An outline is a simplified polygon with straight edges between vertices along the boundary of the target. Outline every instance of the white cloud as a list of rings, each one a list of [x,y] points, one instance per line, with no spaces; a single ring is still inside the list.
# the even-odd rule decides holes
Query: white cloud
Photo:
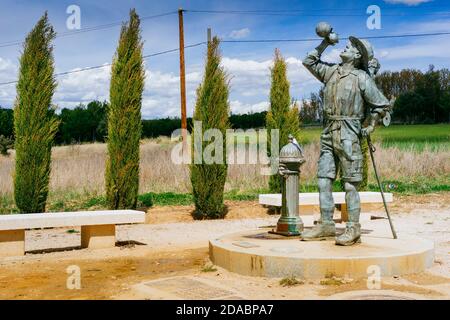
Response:
[[[416,6],[422,3],[425,3],[433,1],[434,0],[383,0],[387,3],[392,4],[404,4],[408,6]]]
[[[265,60],[261,61],[251,60],[243,60],[224,57],[222,61],[225,69],[231,77],[231,82],[232,90],[246,96],[254,95],[257,93],[267,95],[270,84],[270,68],[273,64],[273,60]],[[292,83],[309,84],[314,83],[315,79],[304,67],[301,60],[294,57],[288,57],[286,60],[288,67],[288,78]]]
[[[157,94],[163,96],[171,96],[179,91],[178,85],[179,87],[179,77],[171,73],[163,73],[159,71],[154,71],[146,70],[146,77],[145,88],[146,92],[152,92],[153,94]]]
[[[0,56],[0,70],[3,74],[3,72],[7,72],[12,71],[16,69],[16,67],[10,60],[2,59]]]
[[[253,60],[242,60],[234,58],[224,57],[222,63],[230,77],[231,87],[230,93],[231,109],[233,113],[259,112],[267,109],[268,102],[259,99],[268,99],[270,87],[270,68],[273,63],[271,59],[259,61]],[[87,103],[95,99],[100,100],[109,100],[110,66],[105,66],[104,68],[69,74],[58,79],[58,88],[53,101],[61,108],[67,107],[71,108],[80,103]],[[178,74],[147,69],[142,109],[143,118],[159,118],[180,116],[179,82]],[[301,60],[294,57],[287,57],[286,61],[288,65],[288,75],[294,96],[301,92],[305,93],[304,87],[317,82],[303,66]],[[200,67],[189,71],[186,75],[187,97],[187,113],[191,116],[195,102],[197,88],[202,79],[202,71]],[[257,100],[253,102],[247,100]]]
[[[57,77],[57,88],[52,101],[60,108],[72,108],[81,103],[86,104],[93,100],[109,100],[109,91],[111,67],[105,63],[103,68],[71,73],[63,76]],[[166,117],[179,115],[180,102],[179,101],[179,76],[171,73],[166,73],[159,71],[152,71],[147,69],[143,101],[142,113],[144,118],[157,117]],[[188,114],[192,111],[192,107],[195,97],[195,89],[201,80],[201,73],[194,70],[186,74],[187,95],[188,105]],[[0,82],[6,82],[17,79],[17,66],[10,61],[0,58]],[[12,107],[16,95],[15,84],[0,86],[0,106]],[[80,68],[76,68],[69,71],[75,71],[80,70]]]
[[[258,60],[223,57],[222,64],[230,77],[230,106],[233,113],[257,112],[267,110],[270,87],[270,69],[273,63],[271,58]],[[109,100],[110,66],[104,68],[74,73],[56,78],[59,84],[53,101],[61,108],[66,107],[72,108],[79,103],[87,103],[94,99],[103,100]],[[154,70],[151,65],[146,70],[146,79],[143,99],[142,114],[144,118],[151,118],[174,117],[180,115],[179,80],[179,73]],[[385,61],[395,61],[410,58],[450,58],[450,42],[431,38],[423,38],[411,39],[409,44],[389,47],[380,47],[375,55]],[[288,67],[288,76],[291,86],[291,96],[296,99],[309,96],[309,92],[317,90],[320,84],[302,65],[302,60],[296,57],[288,56],[286,60]],[[187,94],[187,114],[191,116],[196,98],[196,89],[203,78],[203,65],[190,66],[186,76]],[[17,65],[7,60],[0,58],[0,82],[14,80],[17,75]],[[15,85],[0,86],[0,105],[11,106],[15,98]],[[324,53],[323,60],[331,62],[340,62],[339,56],[340,50],[334,48]],[[424,28],[440,28],[444,22],[435,23],[421,26]]]
[[[0,57],[0,83],[13,81],[16,79],[18,66],[9,60]],[[0,106],[4,107],[7,106],[12,106],[15,98],[15,91],[16,83],[4,85],[0,85]]]
[[[392,47],[386,47],[376,51],[376,55],[387,60],[399,60],[417,58],[446,58],[450,59],[450,42],[440,40],[439,37],[432,37],[428,39],[421,39],[405,45],[401,45]]]
[[[414,29],[413,27],[414,32],[426,33],[435,32],[448,32],[450,29],[450,20],[436,20],[432,21],[419,23],[414,25]],[[405,29],[412,26],[409,24],[404,24],[403,27]]]
[[[272,64],[272,60],[266,60],[261,62],[253,60],[243,60],[232,58],[224,57],[222,60],[222,64],[225,68],[229,72],[235,75],[235,73],[244,73],[256,75],[262,75],[268,73],[270,68]]]
[[[60,108],[71,108],[80,103],[87,103],[93,100],[107,100],[109,97],[109,89],[110,73],[111,67],[105,63],[103,68],[71,73],[57,78],[58,84],[53,100]],[[73,69],[71,71],[79,70],[79,68]]]
[[[419,59],[424,58],[433,63],[433,59],[450,58],[450,37],[444,35],[444,36],[417,37],[413,38],[406,38],[401,42],[406,44],[393,45],[389,47],[385,46],[378,46],[375,50],[375,56],[386,61],[390,60]],[[402,23],[398,25],[397,29],[402,30],[414,30],[415,33],[447,32],[450,28],[450,20],[435,20],[433,21],[414,23]]]
[[[379,58],[384,58],[388,56],[389,55],[389,51],[385,50],[383,50],[379,52],[378,55]]]
[[[263,101],[256,103],[250,104],[252,103],[242,103],[241,101],[237,100],[233,100],[231,101],[230,102],[230,108],[233,114],[240,114],[256,112],[267,111],[269,106],[269,102],[267,101]]]
[[[93,100],[109,100],[110,66],[105,66],[104,68],[69,74],[58,79],[58,88],[54,98],[55,103],[61,108],[72,108],[80,103],[87,103]],[[172,73],[167,73],[146,69],[146,78],[143,96],[142,114],[144,118],[158,118],[179,116],[180,111],[179,88],[179,76]],[[195,97],[195,89],[201,80],[201,73],[196,71],[187,72],[186,76],[188,115],[192,110],[193,101]]]
[[[248,28],[242,28],[244,29],[234,30],[229,34],[229,36],[230,38],[235,39],[241,39],[247,37],[250,33],[250,29]]]
[[[164,99],[160,99],[156,97],[151,97],[147,96],[143,99],[141,112],[143,118],[161,118],[172,117],[180,113],[180,105],[178,100],[172,98]]]

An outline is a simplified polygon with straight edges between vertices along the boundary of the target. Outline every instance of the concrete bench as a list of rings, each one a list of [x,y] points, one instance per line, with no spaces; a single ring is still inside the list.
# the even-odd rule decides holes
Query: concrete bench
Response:
[[[124,224],[145,223],[145,212],[130,210],[112,210],[110,211],[63,212],[53,213],[22,214],[0,215],[0,256],[11,256],[24,255],[25,251],[25,230],[29,229],[46,228],[66,227],[71,226],[81,226],[81,247],[86,248],[103,248],[115,246],[115,225]]]
[[[282,203],[281,198],[281,194],[259,194],[259,203],[262,205],[281,207]],[[340,208],[342,221],[348,221],[347,207],[345,201],[345,192],[333,192],[333,196],[335,204]],[[319,205],[319,193],[299,193],[299,207],[304,206]],[[380,192],[359,192],[361,204],[368,203],[382,203],[382,197]],[[393,197],[392,193],[384,193],[386,202],[393,202]]]

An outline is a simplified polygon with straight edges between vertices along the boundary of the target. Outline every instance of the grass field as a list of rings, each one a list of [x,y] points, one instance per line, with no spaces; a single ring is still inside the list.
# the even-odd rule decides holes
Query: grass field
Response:
[[[423,151],[425,148],[433,151],[446,150],[446,151],[450,150],[450,124],[439,124],[437,125],[393,125],[386,128],[381,126],[376,128],[376,129],[372,136],[372,141],[381,143],[383,147],[397,147],[403,150],[410,151]],[[308,127],[302,129],[302,134],[301,143],[306,144],[316,141],[319,141],[320,137],[321,127]]]
[[[387,128],[377,128],[373,138],[377,149],[375,156],[383,182],[387,191],[399,193],[422,193],[444,191],[450,191],[450,125],[419,125],[415,126],[394,126]],[[98,144],[73,145],[53,148],[52,157],[52,167],[48,211],[63,211],[93,209],[101,209],[105,207],[104,190],[104,168],[106,153],[106,145]],[[170,157],[173,144],[168,138],[161,138],[143,141],[141,145],[141,154],[140,201],[143,206],[149,201],[157,205],[192,204],[188,166],[173,164]],[[261,165],[229,165],[225,199],[231,200],[243,200],[256,199],[259,193],[267,191],[268,177],[260,174]],[[319,153],[320,128],[302,128],[302,141],[307,161],[302,167],[301,180],[301,192],[311,192],[317,190],[315,178]],[[8,157],[0,156],[0,213],[16,212],[13,197],[14,152]],[[369,190],[378,190],[372,171],[369,181]],[[335,190],[340,188],[336,183]]]

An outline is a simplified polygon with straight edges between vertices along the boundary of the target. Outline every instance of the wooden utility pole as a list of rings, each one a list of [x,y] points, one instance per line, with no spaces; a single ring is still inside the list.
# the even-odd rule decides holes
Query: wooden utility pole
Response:
[[[181,7],[178,11],[179,17],[179,42],[180,64],[180,75],[181,111],[181,126],[182,130],[183,148],[183,155],[186,150],[187,136],[186,138],[187,127],[186,104],[186,95],[185,72],[185,63],[184,46],[185,48],[184,41],[184,31],[183,14],[183,10]]]
[[[207,31],[207,43],[209,44],[211,41],[212,37],[211,32],[211,28],[208,28]]]

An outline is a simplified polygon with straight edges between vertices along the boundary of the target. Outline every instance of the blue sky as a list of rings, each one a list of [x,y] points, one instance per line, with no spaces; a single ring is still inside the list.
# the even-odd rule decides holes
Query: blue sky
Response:
[[[68,17],[66,10],[69,5],[76,4],[81,8],[81,29],[127,20],[128,10],[134,7],[142,17],[173,11],[181,8],[194,10],[304,10],[302,15],[246,15],[185,12],[185,40],[187,45],[206,40],[206,28],[211,27],[214,34],[225,40],[280,39],[316,38],[314,27],[320,21],[328,21],[341,36],[374,36],[396,34],[442,32],[450,32],[450,4],[448,0],[390,0],[352,1],[348,0],[284,1],[210,1],[86,1],[62,0],[32,1],[0,0],[0,83],[16,79],[21,46],[1,47],[6,42],[23,40],[44,11],[48,10],[51,22],[59,33],[68,32],[66,21]],[[270,81],[270,68],[274,50],[278,46],[288,63],[288,75],[291,82],[291,94],[294,99],[300,100],[319,88],[320,84],[301,66],[301,61],[307,52],[313,49],[319,42],[278,43],[222,43],[223,64],[231,79],[230,103],[233,114],[267,110]],[[439,68],[450,68],[450,35],[433,37],[371,40],[382,66],[382,70],[398,70],[404,68],[415,68],[426,70],[430,63]],[[179,117],[179,71],[177,52],[146,59],[147,76],[142,109],[143,118]],[[118,40],[120,26],[58,38],[54,41],[56,71],[61,72],[111,62]],[[86,103],[94,99],[108,99],[110,67],[58,77],[58,88],[53,101],[60,107],[73,107],[81,102]],[[178,44],[178,25],[177,14],[142,21],[142,36],[145,41],[144,52],[148,54],[176,48]],[[205,46],[186,49],[188,108],[188,115],[191,115],[195,99],[195,90],[202,78]],[[366,26],[368,5],[378,5],[381,9],[381,30],[369,30]],[[15,85],[0,86],[0,106],[13,107],[15,96]],[[339,61],[338,55],[346,43],[342,40],[337,46],[327,49],[324,59],[333,62]]]

